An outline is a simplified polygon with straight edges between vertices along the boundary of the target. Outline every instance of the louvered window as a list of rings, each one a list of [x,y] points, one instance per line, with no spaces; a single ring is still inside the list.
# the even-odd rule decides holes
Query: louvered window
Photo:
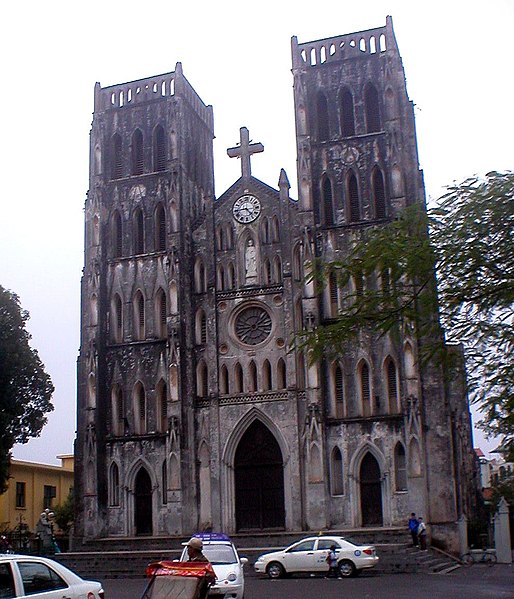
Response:
[[[355,175],[351,173],[348,179],[348,194],[349,198],[350,218],[350,222],[356,222],[360,220],[360,204],[358,187],[357,182]]]
[[[355,126],[353,102],[353,98],[351,92],[348,90],[344,90],[341,96],[341,126],[342,136],[346,137],[355,135]]]
[[[344,415],[343,411],[344,409],[344,402],[343,373],[342,368],[338,365],[336,365],[334,375],[335,401],[336,414],[335,414],[337,418],[342,418]]]
[[[317,98],[317,106],[318,128],[318,141],[325,141],[329,139],[329,127],[328,106],[327,99],[325,95],[320,91]]]
[[[137,128],[132,137],[132,175],[139,175],[143,174],[143,167],[144,163],[143,156],[143,136],[142,132]]]
[[[372,182],[375,214],[376,219],[382,219],[386,217],[385,194],[384,182],[381,170],[377,168],[373,170],[373,178]]]
[[[158,126],[155,130],[154,135],[154,171],[164,171],[166,167],[166,140],[164,131],[162,127]]]
[[[393,360],[389,360],[387,366],[387,385],[389,405],[390,412],[393,413],[397,412],[397,398],[398,394],[397,383],[397,371],[396,366]]]
[[[134,214],[134,254],[140,254],[144,253],[144,221],[142,211],[139,209],[137,209]]]
[[[369,133],[380,131],[380,122],[379,99],[377,90],[373,85],[369,84],[366,88],[365,95],[365,107],[367,131]]]
[[[371,416],[371,403],[370,376],[368,364],[364,363],[361,368],[361,396],[362,400],[363,416]]]
[[[112,179],[118,179],[122,177],[123,172],[122,149],[122,144],[120,135],[115,134],[112,139],[112,146],[111,169],[112,169],[111,176]]]
[[[155,214],[155,221],[156,243],[156,251],[164,251],[166,248],[166,223],[165,212],[162,204],[158,204]]]

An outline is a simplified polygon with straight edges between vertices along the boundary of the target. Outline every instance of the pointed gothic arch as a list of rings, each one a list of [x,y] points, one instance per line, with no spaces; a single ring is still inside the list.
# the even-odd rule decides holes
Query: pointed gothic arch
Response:
[[[339,447],[335,446],[331,452],[330,463],[330,481],[331,495],[336,496],[344,494],[344,482],[343,459],[341,451]]]
[[[395,362],[391,356],[388,356],[384,362],[384,377],[386,382],[387,402],[387,409],[390,414],[396,414],[400,411],[399,390],[398,370]]]
[[[163,128],[161,125],[157,125],[153,132],[153,170],[157,172],[164,171],[166,167],[166,136]]]
[[[143,135],[140,129],[138,127],[134,132],[132,136],[131,143],[131,175],[139,175],[143,174],[144,164],[143,141]]]
[[[142,292],[139,288],[135,294],[133,302],[133,308],[134,338],[137,340],[144,340],[146,332],[145,304],[145,300]]]
[[[333,188],[331,179],[325,174],[322,178],[321,185],[323,220],[324,224],[328,226],[332,226],[335,221],[335,208],[334,203]]]
[[[168,428],[168,417],[167,402],[168,398],[167,387],[165,380],[161,378],[156,386],[155,404],[156,424],[157,424],[156,428],[158,432],[166,432]]]
[[[111,139],[111,179],[120,179],[123,174],[123,166],[122,143],[121,136],[116,132]]]
[[[340,115],[341,131],[342,137],[347,137],[355,135],[354,101],[351,91],[347,88],[342,88],[340,95]]]
[[[113,461],[109,469],[109,507],[120,507],[120,486],[119,467],[117,463]]]
[[[113,258],[118,258],[122,256],[123,246],[122,239],[123,241],[122,221],[120,213],[117,209],[113,213],[111,220],[111,251]]]
[[[379,96],[376,88],[372,83],[368,83],[365,88],[364,93],[364,98],[366,122],[366,127],[367,133],[373,133],[381,130],[381,121],[379,101]]]
[[[402,442],[398,441],[395,446],[394,453],[394,461],[395,483],[395,491],[406,491],[407,489],[406,455],[405,448]]]
[[[133,404],[134,426],[135,435],[144,435],[147,431],[147,403],[145,389],[141,381],[139,381],[134,385],[133,392]]]
[[[348,215],[350,223],[361,221],[361,212],[359,190],[357,178],[353,170],[350,170],[346,178],[347,206]]]
[[[361,410],[361,415],[365,417],[371,416],[373,412],[372,407],[372,397],[371,374],[369,365],[366,360],[362,359],[357,366],[358,386]]]
[[[330,139],[329,124],[329,118],[328,103],[326,95],[323,92],[319,91],[317,95],[316,105],[317,107],[317,125],[318,141],[326,141]]]
[[[165,211],[163,205],[159,202],[155,208],[154,217],[155,245],[155,251],[166,251],[166,216]]]

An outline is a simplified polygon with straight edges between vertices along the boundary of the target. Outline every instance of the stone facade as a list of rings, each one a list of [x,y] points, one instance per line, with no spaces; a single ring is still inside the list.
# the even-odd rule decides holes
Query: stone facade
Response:
[[[424,204],[423,177],[418,165],[413,106],[407,95],[404,72],[389,17],[385,27],[304,44],[292,39],[299,199],[290,198],[288,178],[283,170],[276,189],[251,176],[250,154],[264,148],[248,142],[248,130],[241,129],[241,145],[228,151],[242,160],[242,176],[218,198],[214,198],[212,146],[214,118],[185,78],[179,63],[173,73],[108,88],[96,87],[91,142],[90,188],[86,202],[85,268],[82,283],[82,335],[78,371],[78,430],[76,446],[77,537],[188,534],[197,530],[311,530],[404,524],[408,512],[420,513],[450,540],[463,505],[471,447],[469,411],[463,384],[446,385],[443,370],[432,363],[420,368],[416,359],[422,341],[406,328],[393,338],[365,332],[338,357],[313,365],[291,342],[295,332],[334,320],[349,291],[330,284],[321,292],[304,278],[306,266],[316,257],[335,259],[346,252],[361,228],[389,221],[412,202]],[[353,281],[356,289],[376,281]]]

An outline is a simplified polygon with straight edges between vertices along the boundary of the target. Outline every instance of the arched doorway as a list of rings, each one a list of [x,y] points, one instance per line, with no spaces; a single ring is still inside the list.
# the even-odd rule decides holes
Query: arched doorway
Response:
[[[145,468],[140,468],[136,476],[135,483],[135,529],[136,535],[152,535],[152,486],[150,477]]]
[[[367,452],[362,460],[360,468],[360,490],[361,518],[363,527],[372,526],[383,526],[382,500],[382,489],[380,469],[378,462],[370,452]]]
[[[249,427],[242,437],[236,450],[234,463],[235,485],[235,498],[236,526],[237,530],[248,530],[280,528],[284,528],[285,524],[284,491],[284,476],[282,452],[275,438],[268,428],[261,421],[256,420]]]

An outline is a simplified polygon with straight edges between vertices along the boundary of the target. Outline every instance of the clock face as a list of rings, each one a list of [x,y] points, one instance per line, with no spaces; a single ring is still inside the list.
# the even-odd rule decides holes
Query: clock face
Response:
[[[237,199],[233,206],[233,215],[236,220],[242,223],[249,223],[257,219],[260,214],[261,210],[260,202],[257,197],[247,194]]]

